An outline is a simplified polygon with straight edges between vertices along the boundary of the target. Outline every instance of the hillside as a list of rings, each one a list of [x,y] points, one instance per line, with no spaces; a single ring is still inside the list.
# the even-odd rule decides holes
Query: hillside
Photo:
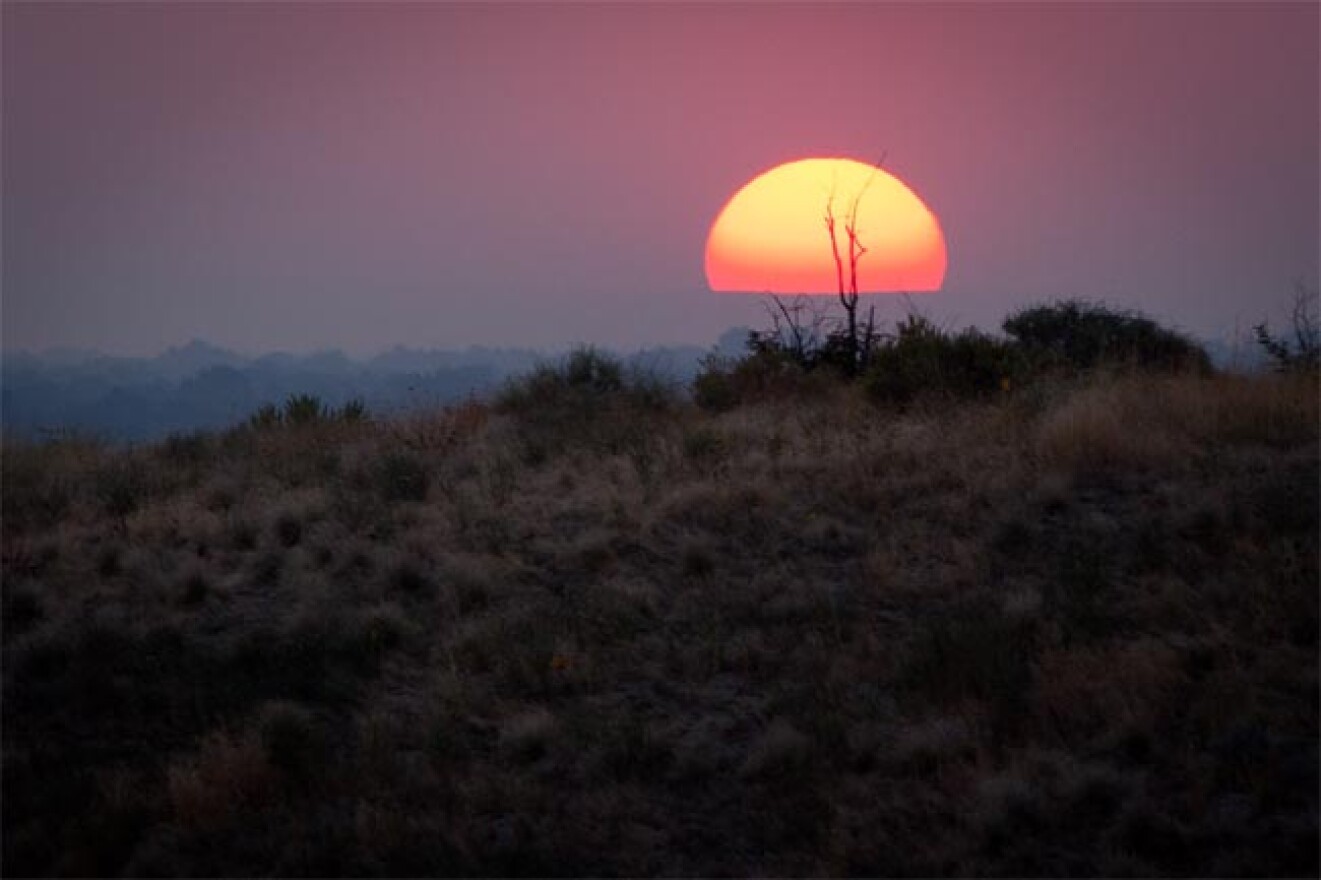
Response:
[[[1099,376],[1009,388],[983,401],[876,404],[858,388],[825,382],[714,414],[654,389],[629,386],[574,396],[529,382],[497,404],[472,403],[401,420],[248,426],[118,451],[78,440],[3,448],[3,874],[8,875],[1300,875],[1318,873],[1318,394],[1311,378]]]

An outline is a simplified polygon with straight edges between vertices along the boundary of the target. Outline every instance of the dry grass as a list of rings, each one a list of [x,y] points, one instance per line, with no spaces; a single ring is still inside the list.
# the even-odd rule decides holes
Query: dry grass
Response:
[[[257,737],[249,736],[237,739],[224,733],[216,733],[208,736],[194,757],[177,759],[166,770],[166,789],[174,820],[186,830],[205,833],[213,832],[243,813],[259,812],[268,805],[275,789],[275,775]]]
[[[1094,475],[1107,472],[1176,467],[1227,445],[1257,445],[1282,448],[1306,442],[1315,435],[1318,417],[1317,386],[1313,376],[1280,377],[1268,379],[1228,376],[1202,380],[1174,377],[1129,376],[1088,386],[1048,413],[1038,428],[1038,453],[1047,464],[1077,475]]]
[[[491,407],[478,403],[392,422],[249,429],[124,451],[80,441],[3,448],[4,870],[5,874],[767,875],[1314,875],[1317,871],[1318,399],[1314,380],[1116,376],[1018,391],[988,403],[918,402],[903,411],[877,407],[842,385],[710,414],[646,391]]]

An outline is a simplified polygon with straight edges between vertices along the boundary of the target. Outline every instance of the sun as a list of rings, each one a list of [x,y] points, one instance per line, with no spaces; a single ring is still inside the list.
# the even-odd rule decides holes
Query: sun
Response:
[[[851,220],[860,244],[866,249],[857,262],[858,293],[936,291],[942,286],[947,264],[946,244],[936,216],[908,186],[891,174],[871,164],[845,158],[809,158],[782,164],[755,177],[731,198],[715,220],[706,242],[705,271],[709,287],[715,292],[764,292],[790,294],[837,294],[840,280],[826,223],[827,212],[833,212],[847,279],[848,245],[843,226]]]

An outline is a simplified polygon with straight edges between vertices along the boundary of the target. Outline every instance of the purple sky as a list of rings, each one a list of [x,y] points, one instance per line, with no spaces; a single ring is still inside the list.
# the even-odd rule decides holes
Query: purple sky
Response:
[[[3,343],[6,350],[69,345],[148,354],[197,336],[245,351],[339,347],[361,354],[400,344],[423,346],[708,343],[732,323],[764,324],[759,297],[708,293],[702,273],[704,237],[721,206],[745,181],[779,162],[820,154],[878,159],[916,191],[939,216],[950,247],[945,290],[915,300],[938,321],[995,327],[1009,309],[1045,299],[1079,295],[1137,309],[1198,334],[1283,315],[1296,277],[1314,285],[1318,274],[1318,4],[999,4],[466,6],[446,4],[39,4],[3,3]],[[878,297],[892,319],[903,303]]]

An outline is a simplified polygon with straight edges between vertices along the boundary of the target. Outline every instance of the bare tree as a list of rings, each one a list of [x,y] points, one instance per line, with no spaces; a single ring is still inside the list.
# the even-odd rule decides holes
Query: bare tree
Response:
[[[776,295],[769,296],[775,307],[766,305],[773,326],[770,331],[752,336],[751,343],[756,348],[772,347],[785,352],[801,366],[807,369],[825,362],[841,367],[848,376],[855,376],[866,367],[879,336],[876,326],[874,306],[869,311],[864,324],[859,322],[859,262],[868,251],[859,234],[858,217],[861,202],[874,179],[873,173],[853,197],[844,216],[838,218],[835,212],[835,191],[833,187],[826,201],[824,219],[836,272],[836,293],[845,313],[844,325],[796,297],[787,304]],[[878,168],[886,158],[882,155]]]
[[[1285,372],[1315,372],[1321,365],[1321,321],[1318,317],[1318,304],[1321,298],[1316,288],[1309,289],[1301,279],[1296,281],[1291,316],[1292,339],[1287,335],[1277,336],[1271,333],[1265,322],[1254,325],[1254,330],[1259,344],[1269,355],[1278,371]]]
[[[837,276],[837,294],[846,314],[845,342],[846,370],[852,376],[866,364],[875,335],[874,308],[870,312],[865,328],[861,334],[857,317],[859,298],[858,266],[861,259],[868,251],[861,241],[858,231],[857,220],[860,203],[874,179],[873,173],[853,198],[843,223],[847,249],[842,253],[837,228],[838,223],[834,210],[835,193],[833,188],[827,201],[824,216]],[[885,161],[884,153],[877,167]],[[847,279],[844,271],[847,260]]]

